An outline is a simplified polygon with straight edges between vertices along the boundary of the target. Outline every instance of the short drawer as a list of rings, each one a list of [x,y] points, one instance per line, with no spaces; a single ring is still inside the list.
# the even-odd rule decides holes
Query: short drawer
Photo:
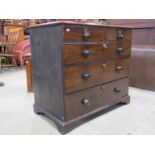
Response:
[[[70,92],[79,90],[96,85],[114,80],[126,77],[128,76],[130,59],[120,59],[122,60],[117,60],[104,62],[100,63],[91,63],[83,65],[73,65],[69,67],[65,67],[64,70],[65,88],[65,92],[68,93]]]
[[[124,79],[109,83],[109,84],[102,85],[92,88],[70,95],[65,96],[65,102],[66,120],[68,121],[75,118],[80,117],[91,112],[95,110],[97,110],[103,107],[103,108],[111,105],[117,103],[121,102],[122,97],[126,96],[128,93],[128,78],[127,78],[125,79]]]
[[[74,45],[72,44],[64,45],[64,63],[67,64],[80,63],[93,61],[98,60],[108,60],[120,58],[127,57],[131,56],[130,55],[131,47],[131,43],[129,42],[120,42],[116,43],[112,43],[94,44],[80,44]]]
[[[101,27],[81,26],[69,25],[65,25],[64,28],[64,40],[65,42],[72,41],[83,41],[87,42],[88,41],[104,41],[105,39],[105,28]]]
[[[106,28],[106,41],[128,41],[126,40],[130,41],[132,36],[131,29],[119,28]]]

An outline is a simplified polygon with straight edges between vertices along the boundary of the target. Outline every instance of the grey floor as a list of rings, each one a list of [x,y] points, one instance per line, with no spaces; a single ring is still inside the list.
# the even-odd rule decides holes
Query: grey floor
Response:
[[[27,93],[26,84],[26,76],[25,69],[11,69],[13,70],[2,71],[0,74],[0,81],[5,82],[5,86],[0,88],[0,134],[33,134],[37,135],[46,134],[56,135],[60,133],[57,130],[55,125],[45,117],[34,114],[32,106],[34,102],[33,93]],[[103,135],[116,134],[120,135],[142,134],[155,134],[155,92],[148,91],[134,88],[130,88],[129,93],[131,97],[131,104],[126,105],[115,109],[88,122],[75,129],[68,134],[75,135]]]

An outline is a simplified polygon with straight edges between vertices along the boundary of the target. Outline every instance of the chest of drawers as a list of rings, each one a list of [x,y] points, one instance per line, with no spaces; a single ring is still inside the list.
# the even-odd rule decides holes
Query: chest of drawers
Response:
[[[63,22],[56,22],[37,26],[29,28],[31,38],[32,60],[32,72],[35,98],[34,111],[38,114],[43,114],[55,122],[59,130],[63,134],[70,131],[78,125],[96,116],[104,110],[119,103],[129,103],[128,88],[128,80],[130,59],[131,41],[131,28],[109,26],[93,25],[73,23]]]

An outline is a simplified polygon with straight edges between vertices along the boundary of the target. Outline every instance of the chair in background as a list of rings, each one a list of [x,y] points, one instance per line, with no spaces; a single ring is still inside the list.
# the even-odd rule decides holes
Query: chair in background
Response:
[[[9,32],[10,30],[19,28],[19,37],[18,42],[20,42],[24,40],[24,26],[23,25],[15,24],[3,24],[4,35],[7,36],[9,35]]]
[[[1,62],[0,66],[3,67],[9,67],[13,66],[17,67],[17,65],[15,59],[15,51],[16,45],[18,41],[19,37],[20,28],[14,28],[16,29],[11,29],[9,32],[7,42],[4,43],[5,47],[4,53],[2,53],[0,54],[0,58],[6,59],[5,60],[6,63],[4,64],[3,65],[1,60],[0,64]]]
[[[15,58],[18,64],[20,64],[21,68],[25,63],[25,56],[30,55],[31,55],[31,54],[30,39],[27,39],[23,41],[18,43],[16,46],[15,53]]]

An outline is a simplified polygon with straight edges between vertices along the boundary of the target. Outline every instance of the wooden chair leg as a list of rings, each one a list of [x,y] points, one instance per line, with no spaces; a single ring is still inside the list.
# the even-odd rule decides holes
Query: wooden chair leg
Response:
[[[2,67],[2,59],[0,57],[0,70]]]
[[[13,58],[13,63],[17,69],[17,64],[14,57]]]
[[[6,65],[9,65],[9,60],[10,59],[6,58]]]
[[[22,60],[21,67],[24,66],[24,57],[22,57]]]
[[[0,70],[2,67],[2,61],[6,63],[6,58],[2,57],[0,57]]]

